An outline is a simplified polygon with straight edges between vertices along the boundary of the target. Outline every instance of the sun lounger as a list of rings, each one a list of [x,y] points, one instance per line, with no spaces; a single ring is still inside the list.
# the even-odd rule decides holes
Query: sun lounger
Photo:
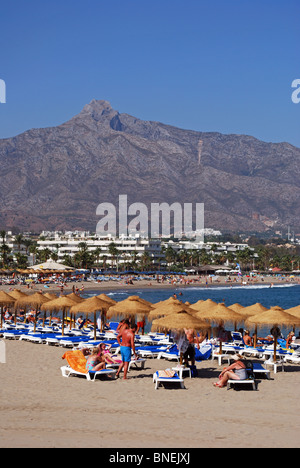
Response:
[[[133,359],[129,362],[128,371],[129,372],[132,366],[136,367],[137,368],[144,369],[145,365],[146,359],[142,359],[141,358],[137,359]],[[111,364],[107,364],[106,367],[109,368],[119,368],[119,367],[122,362],[120,357],[119,361]]]
[[[180,384],[180,388],[184,389],[184,380],[178,376],[176,372],[169,369],[164,370],[166,371],[156,371],[153,375],[153,381],[155,384],[155,389],[157,390],[160,384]]]
[[[257,363],[253,363],[252,366],[253,366],[252,371],[255,377],[256,376],[261,376],[262,374],[266,376],[269,381],[270,379],[270,370],[266,369],[261,365],[263,364]]]
[[[69,351],[65,353],[62,357],[62,359],[66,359],[69,365],[61,367],[62,376],[67,378],[71,376],[85,376],[87,380],[91,381],[95,381],[97,376],[110,376],[115,379],[116,371],[113,369],[104,369],[96,372],[92,371],[88,371],[86,368],[86,358],[80,350],[76,350],[74,351]]]
[[[227,381],[227,390],[228,390],[233,386],[240,385],[244,386],[251,385],[253,390],[257,390],[255,380],[251,378],[247,379],[241,380],[237,380],[231,379]]]
[[[90,371],[83,372],[77,371],[73,369],[69,366],[62,366],[61,368],[62,376],[67,378],[73,375],[74,376],[85,376],[87,380],[91,381],[95,381],[97,376],[110,376],[114,379],[115,379],[116,371],[112,369],[104,369],[96,372]]]
[[[18,330],[7,330],[3,333],[3,337],[4,339],[19,340],[22,334],[24,334],[24,331]]]
[[[166,346],[156,347],[158,346],[153,346],[137,347],[136,345],[136,353],[143,358],[156,358],[162,352],[167,350],[167,348]]]
[[[165,351],[159,353],[157,357],[157,359],[159,359],[163,358],[169,360],[176,360],[178,363],[180,359],[180,354],[177,345],[173,345],[170,347]]]
[[[300,364],[300,355],[296,353],[293,354],[285,356],[284,361],[287,362],[293,363]]]
[[[241,355],[251,356],[258,357],[262,357],[264,350],[263,348],[257,348],[245,346],[245,347],[239,350],[238,353]]]

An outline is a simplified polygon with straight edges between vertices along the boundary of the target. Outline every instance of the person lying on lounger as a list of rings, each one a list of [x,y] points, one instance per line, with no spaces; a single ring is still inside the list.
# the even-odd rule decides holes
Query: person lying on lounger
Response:
[[[226,386],[228,380],[232,379],[235,380],[243,380],[248,378],[248,373],[247,375],[246,367],[242,360],[242,355],[241,357],[238,353],[231,358],[233,358],[235,362],[233,364],[226,368],[220,373],[218,382],[213,384],[215,387],[219,387],[221,388],[225,386]]]
[[[104,343],[100,343],[97,348],[99,356],[102,354],[104,357],[106,364],[119,364],[123,361],[121,359],[116,356],[113,356],[110,352],[111,345],[108,345]]]

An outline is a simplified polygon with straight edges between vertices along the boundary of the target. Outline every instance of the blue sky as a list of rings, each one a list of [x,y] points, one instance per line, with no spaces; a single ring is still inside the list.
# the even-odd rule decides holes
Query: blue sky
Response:
[[[113,108],[145,120],[154,120],[188,129],[252,135],[265,141],[287,141],[300,147],[300,104],[294,104],[291,99],[293,79],[300,79],[300,26],[300,0],[60,0],[14,0],[0,4],[0,79],[5,80],[7,89],[6,104],[0,104],[0,138],[10,137],[31,128],[54,126],[64,122],[81,111],[82,107],[93,99],[109,100]]]

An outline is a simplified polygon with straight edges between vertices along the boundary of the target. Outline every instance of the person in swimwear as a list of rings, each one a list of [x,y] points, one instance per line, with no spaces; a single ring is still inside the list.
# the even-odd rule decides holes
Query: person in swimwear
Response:
[[[248,378],[246,367],[242,360],[242,356],[238,354],[237,354],[232,357],[234,359],[234,363],[222,371],[219,376],[219,382],[212,384],[216,387],[222,388],[222,387],[226,386],[228,380],[230,379],[239,380],[243,380]]]
[[[117,340],[120,346],[121,357],[122,361],[116,374],[116,378],[118,378],[121,371],[124,369],[124,374],[123,379],[126,380],[127,378],[128,368],[131,361],[132,350],[136,359],[138,358],[136,353],[135,348],[134,338],[136,329],[136,325],[132,325],[130,329],[129,325],[129,321],[125,319],[124,324],[119,333],[117,337]]]
[[[95,372],[104,369],[106,365],[105,360],[102,354],[99,357],[99,352],[98,348],[94,348],[91,352],[90,356],[87,358],[86,369],[89,371],[93,371]]]

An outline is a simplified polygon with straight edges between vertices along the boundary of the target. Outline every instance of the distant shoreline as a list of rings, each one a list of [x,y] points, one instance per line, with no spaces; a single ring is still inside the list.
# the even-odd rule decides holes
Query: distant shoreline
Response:
[[[114,291],[121,290],[152,289],[161,289],[168,290],[194,288],[208,289],[219,287],[226,287],[229,289],[233,289],[239,287],[243,287],[246,289],[249,287],[258,286],[275,287],[279,285],[300,285],[300,278],[296,281],[286,280],[281,280],[277,278],[267,279],[263,281],[259,279],[256,281],[252,281],[244,285],[240,282],[229,282],[222,278],[221,277],[219,282],[206,283],[205,280],[199,281],[195,280],[195,277],[191,277],[186,277],[183,283],[176,282],[170,283],[169,282],[163,283],[145,280],[137,281],[133,282],[133,284],[127,284],[123,281],[120,282],[110,281],[100,283],[87,281],[69,282],[65,285],[62,292],[60,284],[51,284],[47,285],[35,284],[29,287],[26,285],[0,285],[0,289],[8,293],[14,289],[18,289],[28,294],[40,291],[44,293],[69,294],[73,291],[73,287],[79,294],[85,291],[99,291],[110,290]]]

